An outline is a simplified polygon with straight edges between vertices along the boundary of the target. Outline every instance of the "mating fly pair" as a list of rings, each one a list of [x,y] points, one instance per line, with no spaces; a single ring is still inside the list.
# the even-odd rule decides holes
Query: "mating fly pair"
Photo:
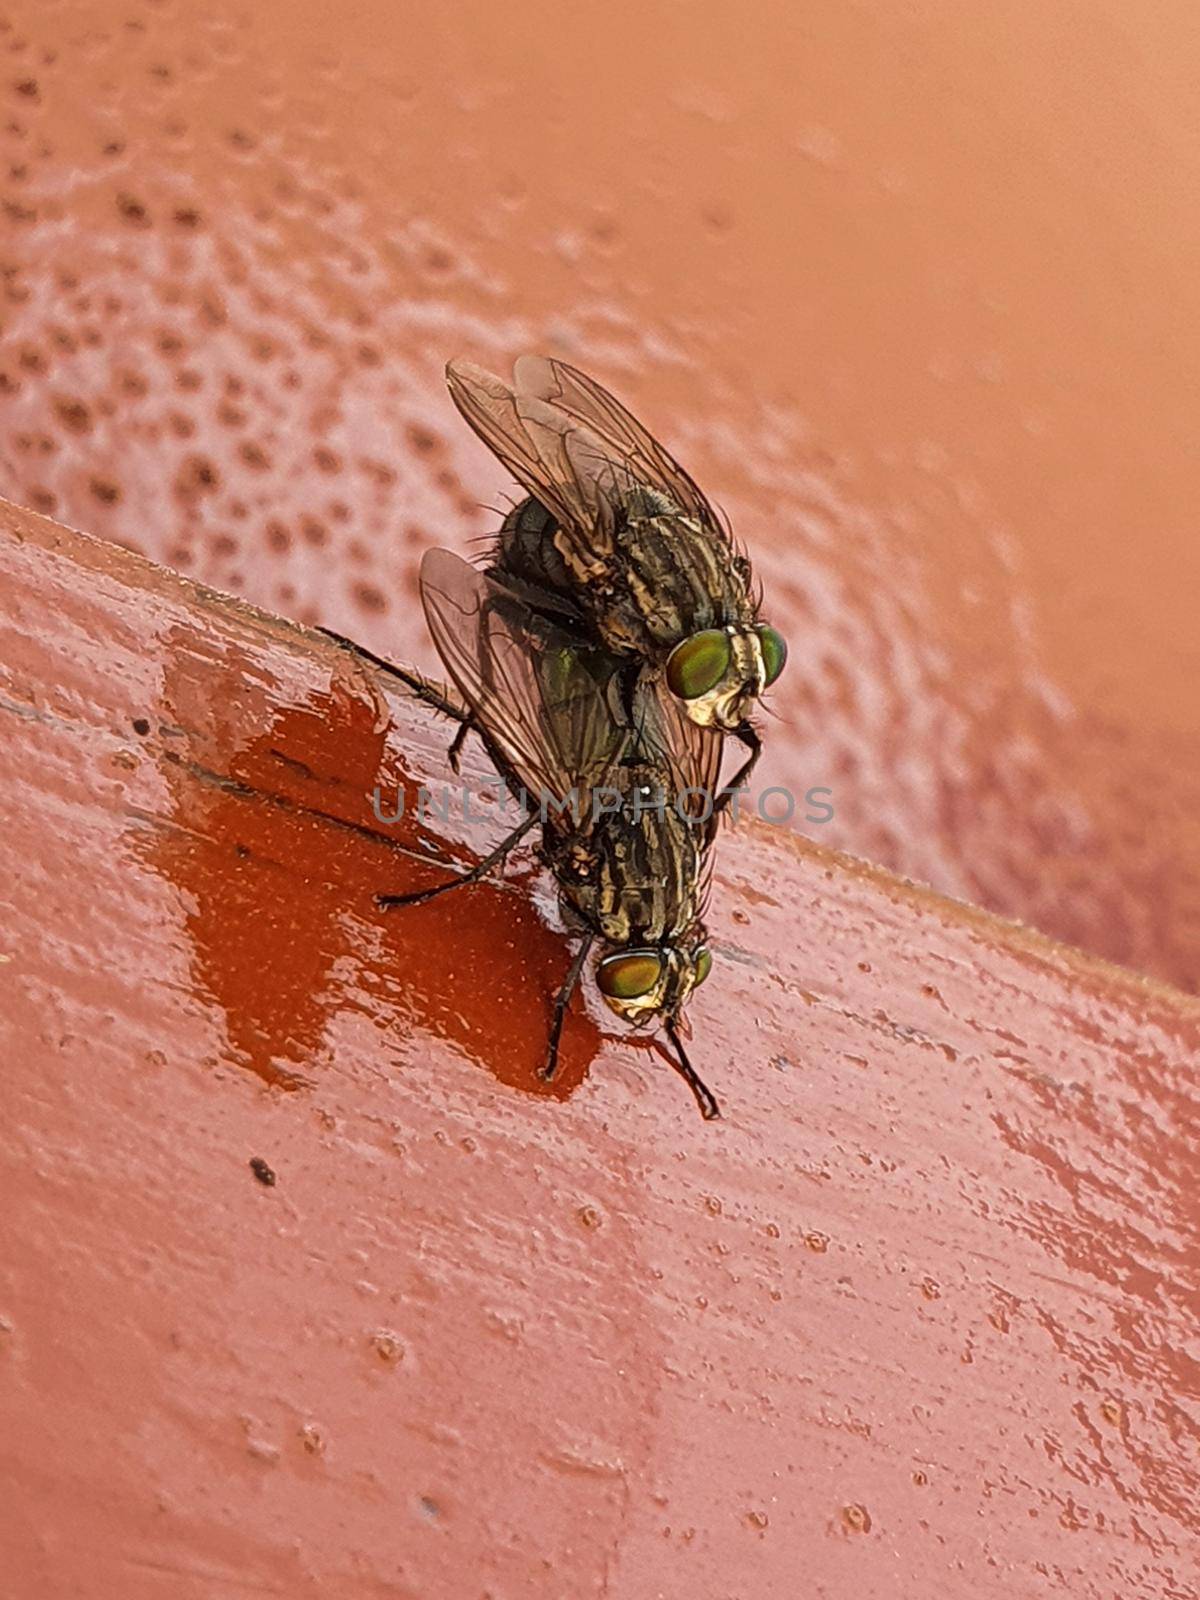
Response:
[[[450,754],[453,763],[467,731],[475,730],[513,795],[532,807],[517,828],[466,875],[417,894],[379,897],[381,905],[413,905],[483,878],[539,823],[538,855],[555,877],[569,925],[581,939],[554,1008],[543,1077],[553,1076],[566,1009],[595,942],[607,950],[596,965],[596,984],[612,1009],[637,1027],[661,1018],[682,1074],[706,1119],[720,1115],[717,1102],[689,1063],[679,1032],[684,1004],[712,967],[702,918],[709,880],[709,852],[726,799],[752,770],[760,747],[749,709],[782,669],[787,651],[781,636],[760,621],[748,563],[691,479],[631,415],[593,381],[563,363],[526,357],[517,363],[513,388],[465,362],[448,367],[450,391],[465,419],[511,470],[528,495],[506,518],[490,563],[482,572],[445,550],[427,551],[421,567],[421,597],[435,645],[470,714],[424,693],[462,723]],[[750,753],[728,790],[720,790],[724,733],[744,742]]]

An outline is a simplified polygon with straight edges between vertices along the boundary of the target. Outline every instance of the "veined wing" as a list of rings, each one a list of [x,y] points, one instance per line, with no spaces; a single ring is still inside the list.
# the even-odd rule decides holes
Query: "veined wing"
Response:
[[[471,710],[485,742],[530,796],[551,795],[561,806],[573,790],[602,785],[628,743],[630,730],[617,704],[611,657],[583,644],[530,609],[518,596],[446,549],[430,549],[421,561],[421,596],[432,637],[449,674]]]
[[[697,725],[687,715],[680,700],[669,692],[659,677],[643,677],[639,682],[635,704],[638,736],[658,757],[669,772],[680,809],[701,822],[710,815],[719,797],[724,738],[717,730]],[[706,845],[715,835],[715,822],[705,835]]]
[[[623,460],[632,479],[665,495],[685,514],[693,517],[724,539],[728,535],[700,488],[673,457],[626,408],[593,379],[565,363],[551,358],[524,356],[517,361],[514,373],[517,396],[528,403],[533,399],[564,413],[596,435],[612,458]]]
[[[560,538],[567,541],[581,580],[602,575],[612,551],[615,512],[634,485],[621,452],[614,454],[597,434],[565,411],[530,395],[516,392],[499,378],[470,363],[454,361],[446,368],[449,391],[463,418],[535,499],[545,506],[559,526]]]

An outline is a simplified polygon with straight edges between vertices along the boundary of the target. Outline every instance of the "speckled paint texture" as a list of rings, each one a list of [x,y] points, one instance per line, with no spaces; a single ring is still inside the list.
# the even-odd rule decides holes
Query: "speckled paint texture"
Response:
[[[11,1600],[207,1600],[216,1593],[431,1600],[665,1596],[932,1600],[1068,1593],[1076,1600],[1193,1598],[1196,1488],[1187,1414],[1196,1253],[1190,1151],[1200,1004],[760,825],[724,840],[713,893],[714,974],[692,1002],[693,1054],[725,1104],[724,1120],[706,1124],[666,1063],[585,992],[572,1011],[553,1095],[538,1083],[551,997],[570,960],[545,882],[526,855],[497,883],[403,913],[378,910],[373,894],[419,887],[474,854],[462,826],[380,826],[363,789],[377,779],[411,798],[443,770],[446,730],[348,654],[29,515],[0,509],[1,789],[0,1060],[4,1061],[0,1249],[0,1569]]]

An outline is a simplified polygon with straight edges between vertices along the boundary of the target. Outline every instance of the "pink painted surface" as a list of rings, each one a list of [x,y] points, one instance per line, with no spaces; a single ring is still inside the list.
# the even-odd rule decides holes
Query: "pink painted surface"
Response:
[[[551,989],[569,959],[541,878],[515,865],[507,881],[404,915],[378,912],[372,893],[428,881],[433,858],[471,858],[465,834],[376,823],[367,793],[441,776],[446,732],[344,651],[28,513],[0,508],[0,1215],[0,1590],[7,1600],[196,1600],[263,1592],[330,1599],[590,1596],[874,1600],[1070,1595],[1073,1600],[1192,1600],[1197,1594],[1194,1430],[1195,1096],[1200,1004],[771,828],[746,827],[724,840],[714,895],[715,974],[693,1003],[695,1057],[725,1102],[725,1121],[707,1126],[663,1062],[618,1032],[590,993],[568,1022],[564,1080],[556,1096],[534,1093]],[[277,1175],[266,1188],[248,1166],[258,1156]]]
[[[387,1],[255,0],[7,0],[0,15],[0,492],[295,617],[321,619],[387,652],[433,665],[414,600],[419,551],[484,533],[509,484],[452,413],[439,374],[449,354],[503,366],[525,348],[565,353],[611,383],[678,449],[748,542],[793,653],[763,780],[835,787],[837,817],[821,838],[1188,989],[1200,980],[1200,653],[1195,402],[1200,351],[1200,222],[1194,104],[1200,45],[1191,4],[966,7],[952,0],[754,9],[616,0],[602,7],[455,0],[419,11]]]

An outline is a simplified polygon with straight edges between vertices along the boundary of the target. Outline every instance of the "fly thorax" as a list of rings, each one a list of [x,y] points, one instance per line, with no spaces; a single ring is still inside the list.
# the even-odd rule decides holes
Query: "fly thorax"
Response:
[[[681,515],[678,508],[672,500],[661,492],[645,486],[637,486],[624,497],[623,511],[627,521]]]
[[[619,572],[626,591],[630,618],[642,635],[642,647],[658,655],[688,634],[743,615],[744,588],[732,568],[725,549],[699,521],[672,508],[665,510],[649,505],[644,510],[629,514],[618,532]]]

